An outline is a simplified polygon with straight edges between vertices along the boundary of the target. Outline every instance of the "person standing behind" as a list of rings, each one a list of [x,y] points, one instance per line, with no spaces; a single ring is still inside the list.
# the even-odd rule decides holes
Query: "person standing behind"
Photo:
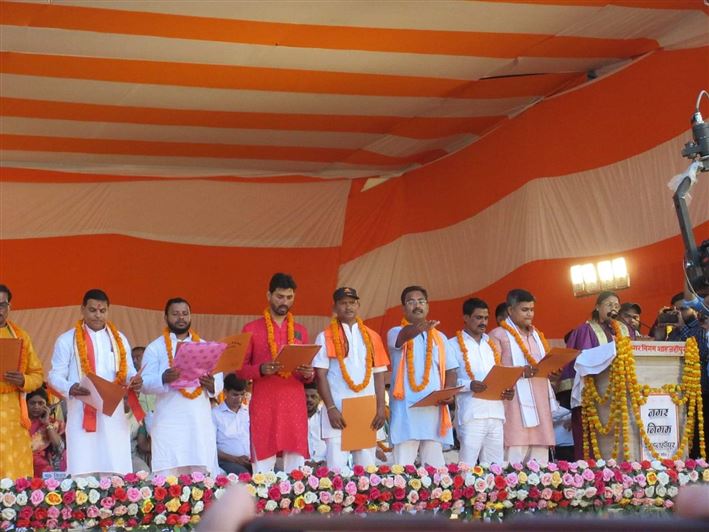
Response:
[[[433,392],[455,384],[457,364],[454,357],[446,355],[447,338],[435,328],[439,322],[427,319],[429,309],[427,291],[421,286],[409,286],[404,289],[401,295],[402,308],[405,318],[400,327],[393,327],[388,333],[388,343],[391,359],[393,388],[390,405],[391,413],[390,438],[394,446],[394,463],[402,465],[414,464],[419,453],[421,463],[437,467],[445,465],[443,454],[443,444],[451,446],[453,442],[452,425],[448,405],[453,399],[436,406],[412,408],[414,404]]]
[[[252,333],[243,365],[237,374],[240,378],[253,381],[253,389],[249,409],[251,424],[251,450],[254,472],[274,471],[277,455],[282,452],[285,472],[290,472],[301,467],[308,456],[308,427],[303,383],[311,383],[315,375],[311,365],[300,365],[293,374],[282,372],[282,365],[275,360],[282,346],[289,344],[307,344],[307,332],[304,326],[297,324],[290,310],[295,300],[296,283],[290,275],[277,273],[271,278],[266,296],[268,303],[262,317],[245,325],[242,331]]]
[[[90,391],[79,384],[83,376],[91,373],[120,385],[128,385],[137,393],[142,385],[141,375],[137,375],[130,354],[130,346],[125,336],[108,320],[109,300],[106,293],[99,289],[91,289],[85,293],[81,307],[82,318],[73,328],[59,336],[55,344],[48,380],[50,387],[67,398],[66,442],[67,448],[67,472],[72,475],[124,474],[132,471],[130,439],[130,428],[122,408],[118,407],[110,417],[79,400],[78,397],[89,395]]]
[[[33,475],[33,458],[30,443],[30,422],[24,395],[39,388],[43,381],[43,368],[28,334],[16,324],[8,320],[12,296],[10,289],[5,284],[0,284],[0,338],[19,338],[22,342],[20,358],[20,368],[15,371],[9,371],[0,376],[0,438],[0,478],[9,478],[13,479]]]
[[[232,473],[238,474],[250,472],[250,442],[249,438],[250,426],[248,408],[243,405],[247,382],[238,378],[233,374],[228,374],[224,379],[224,401],[212,409],[212,417],[215,427],[219,465],[227,474]]]
[[[505,411],[503,400],[511,401],[514,397],[514,389],[505,390],[499,400],[479,399],[475,394],[486,390],[487,386],[482,382],[494,365],[501,365],[501,352],[499,344],[485,333],[489,318],[489,307],[482,299],[472,298],[465,301],[463,305],[463,313],[464,329],[456,332],[456,337],[450,339],[448,349],[451,357],[455,356],[458,364],[457,375],[457,386],[464,386],[463,390],[456,396],[456,422],[458,439],[460,443],[459,461],[473,466],[479,461],[484,464],[502,463],[504,458],[504,433]]]
[[[309,464],[320,464],[326,461],[326,443],[322,438],[322,425],[323,411],[321,399],[315,381],[304,385],[308,420],[308,446],[310,457]]]
[[[219,473],[215,429],[211,419],[211,406],[209,398],[218,396],[223,387],[223,374],[200,376],[198,387],[175,389],[169,385],[180,377],[179,369],[172,367],[179,343],[202,341],[196,331],[191,328],[191,306],[185,298],[177,297],[168,300],[165,306],[164,318],[166,325],[162,335],[149,344],[146,348],[143,359],[145,391],[156,396],[155,409],[150,429],[151,445],[151,465],[153,472],[169,475],[191,474],[194,470],[214,474]]]
[[[557,404],[548,379],[533,378],[537,370],[533,368],[545,355],[549,348],[543,334],[532,325],[535,311],[535,298],[530,292],[520,289],[513,289],[507,294],[508,316],[499,327],[490,332],[490,336],[498,341],[501,347],[502,365],[518,367],[524,366],[524,377],[519,380],[515,387],[515,399],[504,403],[506,423],[504,433],[506,460],[513,462],[525,462],[533,458],[540,463],[547,463],[549,447],[556,445],[551,414]]]
[[[337,289],[333,295],[335,317],[331,319],[330,327],[318,335],[316,343],[322,347],[312,363],[316,370],[320,395],[323,399],[327,415],[323,417],[322,434],[327,443],[327,465],[331,468],[341,468],[347,465],[349,453],[341,449],[342,430],[347,422],[342,415],[342,399],[357,397],[376,396],[376,404],[371,413],[371,428],[378,431],[385,423],[385,398],[384,377],[389,361],[380,336],[374,331],[366,326],[358,315],[359,307],[359,296],[354,288],[343,287]],[[376,457],[376,445],[368,449],[352,450],[353,464],[362,466],[375,465]]]

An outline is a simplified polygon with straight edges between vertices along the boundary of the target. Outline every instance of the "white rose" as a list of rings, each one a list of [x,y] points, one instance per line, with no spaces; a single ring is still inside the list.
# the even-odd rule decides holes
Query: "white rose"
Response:
[[[128,512],[127,510],[128,515],[135,516],[138,512],[138,505],[135,503],[130,503],[127,508],[128,508]]]
[[[192,511],[191,509],[192,514],[197,514],[201,513],[204,509],[204,504],[202,500],[198,501],[192,506]]]
[[[521,489],[516,491],[516,498],[521,501],[527,498],[528,494],[529,493],[525,490]]]
[[[256,495],[260,498],[267,498],[268,496],[268,489],[264,486],[259,486],[256,491]]]
[[[184,486],[180,497],[180,501],[182,502],[186,502],[190,499],[191,495],[191,488],[187,486]]]
[[[623,490],[623,497],[629,499],[633,497],[633,491],[629,488]]]
[[[214,495],[215,499],[220,499],[224,492],[224,490],[223,488],[219,488],[214,491]]]
[[[88,498],[90,503],[95,505],[100,498],[100,494],[97,490],[93,489],[91,489],[89,493],[89,497]]]
[[[276,482],[277,478],[274,472],[270,471],[265,473],[265,482],[270,485]]]
[[[164,524],[166,521],[166,516],[163,514],[159,514],[154,517],[154,523],[160,525]]]
[[[680,487],[686,485],[689,481],[689,476],[685,473],[679,473],[678,478]]]
[[[75,481],[76,485],[79,490],[83,490],[87,487],[88,483],[86,478],[84,477],[79,477],[75,479]]]
[[[667,494],[667,488],[666,488],[663,486],[657,486],[655,490],[655,494],[659,497],[663,497],[664,498]]]
[[[62,491],[62,492],[66,492],[73,488],[73,480],[69,478],[66,478],[61,482],[60,487]]]
[[[312,504],[316,502],[317,500],[317,496],[312,492],[306,492],[304,495],[304,502],[307,504]]]
[[[432,481],[430,477],[428,476],[424,476],[426,477],[421,478],[421,483],[423,487],[427,488],[431,486]]]
[[[87,478],[87,485],[91,488],[98,488],[100,484],[99,485],[99,480],[92,476],[88,477]]]
[[[94,528],[98,525],[98,522],[94,519],[89,519],[83,523],[81,525],[89,529]]]
[[[667,489],[667,495],[671,498],[673,498],[677,496],[678,492],[678,488],[675,486],[669,486]]]
[[[268,500],[264,508],[265,510],[266,511],[271,512],[275,510],[278,506],[275,500]]]
[[[503,504],[504,507],[509,509],[510,508],[514,505],[513,504],[509,499],[505,499],[502,504]]]
[[[14,483],[11,479],[7,478],[3,478],[0,482],[0,488],[4,490],[8,490],[12,488],[14,484]]]
[[[14,520],[16,515],[16,511],[14,509],[10,508],[4,508],[0,514],[2,518],[8,521],[12,521]]]
[[[527,479],[527,483],[534,486],[538,485],[540,481],[540,477],[535,473],[530,473],[532,474],[529,474]]]
[[[669,483],[670,479],[669,475],[664,471],[658,473],[657,478],[659,484],[663,486],[667,485]]]
[[[650,498],[654,497],[655,491],[655,487],[653,486],[649,486],[645,488],[644,492],[646,497]]]
[[[596,467],[599,468],[603,468],[606,464],[605,460],[601,459],[600,459],[596,461]]]

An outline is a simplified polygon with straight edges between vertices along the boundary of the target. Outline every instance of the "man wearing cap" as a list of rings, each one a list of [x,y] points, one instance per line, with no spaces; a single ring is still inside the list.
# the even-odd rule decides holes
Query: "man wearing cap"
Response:
[[[315,343],[322,347],[313,362],[317,377],[318,388],[326,409],[326,415],[322,416],[322,437],[327,443],[326,460],[329,468],[341,468],[346,466],[349,453],[341,449],[341,436],[347,422],[342,413],[342,399],[370,396],[376,396],[376,404],[367,415],[371,417],[371,428],[376,431],[383,426],[385,419],[385,388],[384,377],[389,361],[380,336],[364,324],[358,314],[360,306],[359,297],[355,289],[348,287],[340,287],[333,294],[335,316],[327,329],[318,335]],[[352,450],[354,465],[375,465],[376,445],[366,449]]]
[[[640,320],[641,312],[641,308],[637,303],[628,302],[621,304],[618,313],[618,320],[626,325],[630,329],[635,330],[637,334],[640,334],[640,328],[641,324]]]

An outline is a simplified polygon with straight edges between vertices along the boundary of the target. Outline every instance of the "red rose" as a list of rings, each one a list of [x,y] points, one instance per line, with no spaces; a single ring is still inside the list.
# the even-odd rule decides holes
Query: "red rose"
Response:
[[[672,469],[668,469],[666,472],[672,481],[676,481],[678,477],[678,472]]]
[[[249,483],[251,480],[251,474],[247,472],[246,472],[238,474],[238,478],[239,482],[244,483]]]
[[[149,514],[144,514],[142,520],[142,524],[147,525],[151,524],[153,520],[153,514],[151,513],[147,513]]]
[[[341,513],[343,509],[343,506],[340,504],[333,504],[331,507],[332,512],[335,513]]]
[[[24,520],[28,520],[32,517],[33,513],[32,507],[26,506],[22,508],[18,514],[19,518]]]
[[[632,471],[632,467],[630,463],[626,462],[621,462],[619,465],[621,471],[627,473]]]
[[[368,496],[363,493],[359,493],[355,495],[355,498],[354,503],[357,505],[362,505],[367,503],[368,501]]]
[[[192,481],[192,480],[190,475],[182,474],[183,475],[179,475],[178,479],[180,484],[185,485],[190,485]]]
[[[457,489],[453,489],[452,494],[453,499],[461,499],[463,495],[463,490],[459,488],[455,488]]]
[[[125,482],[131,483],[135,483],[139,481],[138,475],[132,472],[128,473],[123,477]]]
[[[640,463],[643,469],[650,469],[651,467],[651,462],[647,460],[644,460],[640,462]]]
[[[404,489],[402,488],[395,488],[393,492],[394,498],[398,500],[400,500],[404,499],[406,494]]]
[[[102,529],[106,529],[112,526],[113,525],[113,521],[111,519],[107,518],[106,519],[102,519],[99,521],[99,525]]]
[[[207,490],[204,490],[203,496],[202,498],[205,503],[205,505],[211,501],[213,497],[213,491],[210,489],[205,489]]]
[[[381,493],[380,498],[381,501],[387,502],[391,500],[393,496],[391,492],[390,491],[386,491]]]
[[[127,493],[125,489],[121,487],[119,487],[114,490],[114,492],[113,496],[116,500],[121,501],[125,501],[127,498]]]
[[[685,461],[685,467],[688,469],[695,469],[696,467],[696,461],[693,459],[690,458]]]
[[[28,479],[24,478],[17,478],[15,482],[15,488],[17,492],[23,491],[23,490],[27,489],[30,485],[30,483]]]
[[[452,505],[453,504],[449,501],[450,502],[445,502],[441,503],[440,508],[443,511],[449,510]]]
[[[293,471],[290,475],[292,479],[296,481],[303,480],[304,476],[304,473],[300,470],[298,469]]]
[[[593,459],[588,459],[587,461],[589,468],[595,468],[596,466],[596,461]]]
[[[272,500],[279,501],[281,498],[281,494],[280,490],[278,486],[272,486],[268,491],[268,495],[269,499],[274,499]]]
[[[395,512],[401,512],[403,508],[403,503],[397,501],[391,504],[390,509]]]
[[[178,523],[179,519],[178,515],[176,514],[169,514],[166,520],[166,524],[169,526],[174,526]]]
[[[528,496],[533,499],[538,499],[540,498],[541,494],[540,490],[536,487],[532,487],[529,491]]]
[[[353,468],[353,472],[355,476],[361,476],[365,474],[365,470],[363,466],[361,465],[355,465]]]
[[[259,499],[257,502],[257,511],[262,511],[266,508],[265,507],[267,501],[264,499]]]
[[[315,475],[319,478],[323,478],[328,476],[329,470],[327,467],[323,466],[316,468]],[[357,466],[356,465],[354,470],[357,475],[356,470]],[[364,471],[363,469],[362,467],[362,471]]]
[[[409,464],[405,466],[405,472],[410,475],[416,474],[416,468],[414,465],[410,464]]]
[[[463,493],[464,498],[468,499],[472,499],[475,495],[475,490],[473,486],[468,486],[464,488]]]
[[[379,466],[379,474],[382,475],[390,473],[391,469],[390,466],[386,465],[383,465]]]
[[[135,518],[129,518],[126,522],[127,528],[133,528],[137,526],[138,524],[138,520]]]
[[[182,515],[187,514],[191,509],[191,505],[187,502],[183,502],[178,509],[178,513]]]
[[[41,521],[37,520],[34,520],[30,522],[30,526],[34,529],[38,529],[43,528],[45,527],[45,523]]]
[[[430,497],[430,492],[426,489],[421,489],[419,492],[419,499],[423,501],[427,501]]]
[[[461,488],[464,484],[464,478],[461,476],[455,476],[453,480],[453,486],[456,488]]]
[[[303,512],[308,513],[312,513],[314,510],[314,506],[311,504],[306,504],[303,508]]]
[[[166,505],[163,503],[161,502],[156,504],[154,509],[156,514],[160,514],[166,511]]]
[[[180,485],[176,484],[169,487],[168,492],[171,498],[172,497],[180,497],[180,496],[182,492],[182,488]]]
[[[228,485],[230,481],[229,480],[225,475],[218,475],[215,480],[215,485],[218,487],[224,487]]]
[[[367,506],[363,504],[355,507],[355,513],[359,514],[367,512]]]
[[[559,502],[559,507],[565,508],[569,506],[570,505],[570,501],[568,500],[563,500]]]
[[[504,477],[500,475],[499,475],[495,477],[494,482],[495,487],[499,490],[504,488],[508,485]]]
[[[34,511],[34,515],[35,519],[39,520],[44,521],[47,519],[47,511],[45,508],[39,507]]]
[[[81,521],[85,519],[86,518],[85,513],[81,510],[74,510],[72,513],[72,518],[77,521]]]
[[[164,487],[160,486],[156,486],[153,492],[155,499],[159,501],[164,499],[167,495],[167,491]]]
[[[440,504],[441,501],[438,499],[431,499],[428,504],[428,508],[433,509],[437,508]]]
[[[381,494],[380,490],[378,488],[374,487],[375,488],[371,488],[369,493],[370,499],[375,501],[378,500]]]
[[[29,528],[30,526],[30,521],[27,519],[18,519],[16,522],[16,526],[19,528]],[[37,528],[42,528],[40,527],[34,527]]]
[[[504,489],[503,489],[497,492],[497,499],[500,501],[507,499],[508,494],[506,490]]]
[[[339,475],[334,477],[332,481],[334,491],[335,490],[342,490],[344,485],[341,475],[340,477]]]
[[[614,473],[614,477],[617,482],[623,482],[623,473],[619,470],[615,470]]]
[[[568,462],[563,460],[559,460],[557,463],[559,470],[565,472],[569,470],[569,464]]]
[[[66,505],[70,505],[74,502],[75,498],[75,492],[70,490],[70,491],[65,492],[62,497],[63,503]]]
[[[40,489],[44,487],[44,483],[43,479],[39,478],[32,478],[30,482],[30,487],[33,491],[34,490]]]
[[[459,469],[458,465],[455,463],[450,463],[448,466],[448,470],[450,474],[454,474],[458,473]]]
[[[552,493],[551,498],[554,502],[558,502],[563,499],[563,494],[561,491],[557,490],[553,490]]]
[[[429,475],[429,476],[433,476],[438,471],[437,468],[434,467],[426,464],[425,469]]]

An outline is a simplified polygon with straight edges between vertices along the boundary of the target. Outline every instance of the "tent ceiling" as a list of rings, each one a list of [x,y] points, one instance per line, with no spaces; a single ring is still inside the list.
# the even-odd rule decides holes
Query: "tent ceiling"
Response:
[[[84,173],[173,177],[224,176],[235,177],[342,178],[395,176],[458,151],[534,103],[588,81],[589,74],[619,67],[628,61],[658,49],[695,46],[709,42],[709,10],[700,0],[550,1],[286,1],[53,1],[1,2],[0,7],[0,102],[1,162],[5,168],[33,168]]]

